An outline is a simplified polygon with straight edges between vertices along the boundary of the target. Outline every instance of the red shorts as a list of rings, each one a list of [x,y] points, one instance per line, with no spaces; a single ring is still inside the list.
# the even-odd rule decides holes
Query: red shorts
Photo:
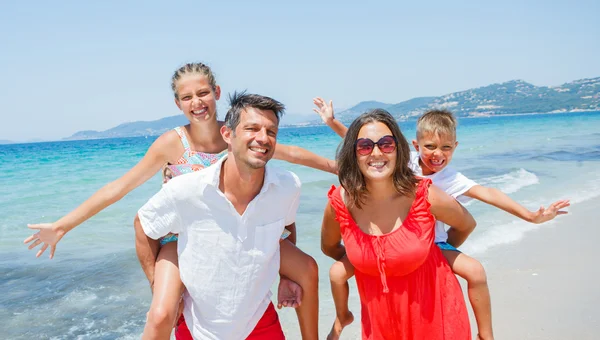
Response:
[[[246,339],[249,340],[284,340],[285,338],[278,317],[278,315],[272,303],[270,303],[265,312],[251,333]],[[177,323],[175,334],[177,340],[194,340],[185,322],[183,315],[182,314]]]

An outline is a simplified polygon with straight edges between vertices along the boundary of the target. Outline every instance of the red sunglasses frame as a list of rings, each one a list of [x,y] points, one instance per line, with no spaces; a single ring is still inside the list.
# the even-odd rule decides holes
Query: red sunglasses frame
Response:
[[[364,156],[369,155],[372,153],[376,145],[382,153],[386,153],[387,154],[391,153],[395,151],[397,147],[397,140],[394,136],[390,135],[385,135],[376,142],[368,138],[360,138],[355,141],[355,149],[357,153]],[[391,144],[381,141],[385,139],[390,139],[390,137],[393,141],[393,148],[388,151],[383,151]],[[363,141],[369,142],[367,148],[359,148],[358,144]],[[364,151],[368,150],[368,152]]]

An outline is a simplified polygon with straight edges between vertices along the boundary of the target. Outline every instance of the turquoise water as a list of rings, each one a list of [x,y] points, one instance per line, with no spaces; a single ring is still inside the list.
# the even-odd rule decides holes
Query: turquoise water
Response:
[[[4,339],[55,339],[70,338],[94,339],[139,338],[151,298],[148,285],[135,256],[132,220],[138,208],[161,187],[160,178],[156,177],[67,235],[58,246],[55,259],[38,258],[21,243],[30,233],[25,224],[54,221],[72,209],[106,183],[119,177],[139,160],[152,142],[154,138],[126,138],[117,139],[8,145],[0,145],[0,289],[0,329]],[[483,184],[502,189],[531,210],[559,199],[570,198],[574,204],[600,196],[600,112],[461,119],[458,132],[459,145],[452,164],[469,177]],[[275,161],[279,165],[295,171],[304,183],[298,221],[298,246],[317,259],[320,266],[321,332],[326,334],[334,317],[327,274],[332,261],[320,253],[319,230],[328,188],[338,180],[334,175]],[[476,201],[467,207],[478,221],[478,227],[462,249],[476,258],[491,248],[517,241],[529,233],[541,238],[547,225],[531,225]],[[332,159],[340,139],[325,127],[283,128],[278,139],[283,143],[299,145]],[[299,338],[294,313],[284,310],[282,320],[290,339]],[[399,123],[406,136],[412,139],[415,134],[415,122]],[[350,300],[355,314],[359,315],[358,300],[354,289]]]

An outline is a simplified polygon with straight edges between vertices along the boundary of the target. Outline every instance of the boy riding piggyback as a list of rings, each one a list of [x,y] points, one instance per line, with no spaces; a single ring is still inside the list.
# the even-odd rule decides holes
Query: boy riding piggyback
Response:
[[[416,152],[411,152],[410,167],[417,176],[430,178],[434,184],[463,204],[472,199],[476,199],[501,209],[531,223],[541,223],[546,222],[565,212],[560,210],[570,205],[569,200],[561,200],[553,203],[547,208],[541,207],[536,211],[530,211],[499,190],[480,185],[449,166],[458,143],[456,135],[457,120],[450,111],[435,109],[426,112],[418,119],[416,129],[416,140],[412,141]],[[465,279],[468,284],[468,295],[477,322],[479,339],[493,339],[490,295],[485,271],[480,262],[457,250],[463,240],[454,240],[452,227],[448,229],[442,222],[436,221],[435,242],[440,248],[455,274]],[[319,107],[313,111],[318,113],[326,124],[341,136],[345,137],[346,127],[334,118],[332,102],[327,103],[320,98],[315,98],[314,103]],[[348,268],[349,263],[339,264],[335,263],[330,272],[333,291],[338,287],[341,291],[340,279],[349,277]],[[349,323],[345,320],[336,320],[329,338],[334,339],[338,337],[343,327]],[[346,312],[338,313],[338,318],[348,315],[347,308]],[[336,273],[335,268],[345,268],[344,272]],[[340,304],[347,306],[347,298]],[[333,292],[334,298],[341,295]]]

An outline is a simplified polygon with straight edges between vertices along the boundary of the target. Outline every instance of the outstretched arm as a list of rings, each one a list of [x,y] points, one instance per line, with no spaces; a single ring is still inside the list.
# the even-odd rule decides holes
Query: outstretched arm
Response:
[[[337,174],[337,165],[335,161],[318,155],[301,147],[282,144],[277,144],[275,151],[274,158],[292,163],[301,165],[328,172],[335,174]]]
[[[448,231],[448,243],[458,248],[467,238],[474,229],[476,225],[476,222],[472,216],[459,202],[434,185],[430,185],[428,198],[431,205],[430,210],[433,215],[439,220],[452,227]]]
[[[118,201],[128,193],[146,181],[159,171],[161,167],[167,162],[168,149],[173,145],[169,143],[170,135],[164,134],[155,141],[149,149],[143,159],[122,177],[104,186],[84,202],[75,209],[54,223],[33,224],[29,224],[28,228],[38,231],[23,241],[27,243],[34,241],[29,247],[30,250],[43,243],[41,248],[36,255],[38,258],[50,246],[50,258],[53,258],[56,249],[56,245],[66,233],[104,209],[110,205]]]
[[[538,210],[534,212],[530,211],[515,201],[498,189],[486,187],[477,184],[467,191],[464,195],[481,201],[496,207],[522,219],[529,222],[538,224],[552,220],[558,215],[567,214],[567,212],[559,210],[570,206],[570,200],[560,200],[553,203],[546,209],[543,206]]]
[[[324,214],[321,232],[321,249],[324,254],[336,260],[340,260],[345,254],[345,248],[342,244],[342,240],[339,222],[335,218],[335,211],[328,201]]]
[[[321,97],[317,97],[313,99],[313,103],[317,106],[317,109],[313,109],[321,118],[326,125],[328,126],[341,137],[344,138],[347,132],[347,127],[340,122],[339,120],[335,119],[334,113],[333,104],[331,100],[327,104]]]

